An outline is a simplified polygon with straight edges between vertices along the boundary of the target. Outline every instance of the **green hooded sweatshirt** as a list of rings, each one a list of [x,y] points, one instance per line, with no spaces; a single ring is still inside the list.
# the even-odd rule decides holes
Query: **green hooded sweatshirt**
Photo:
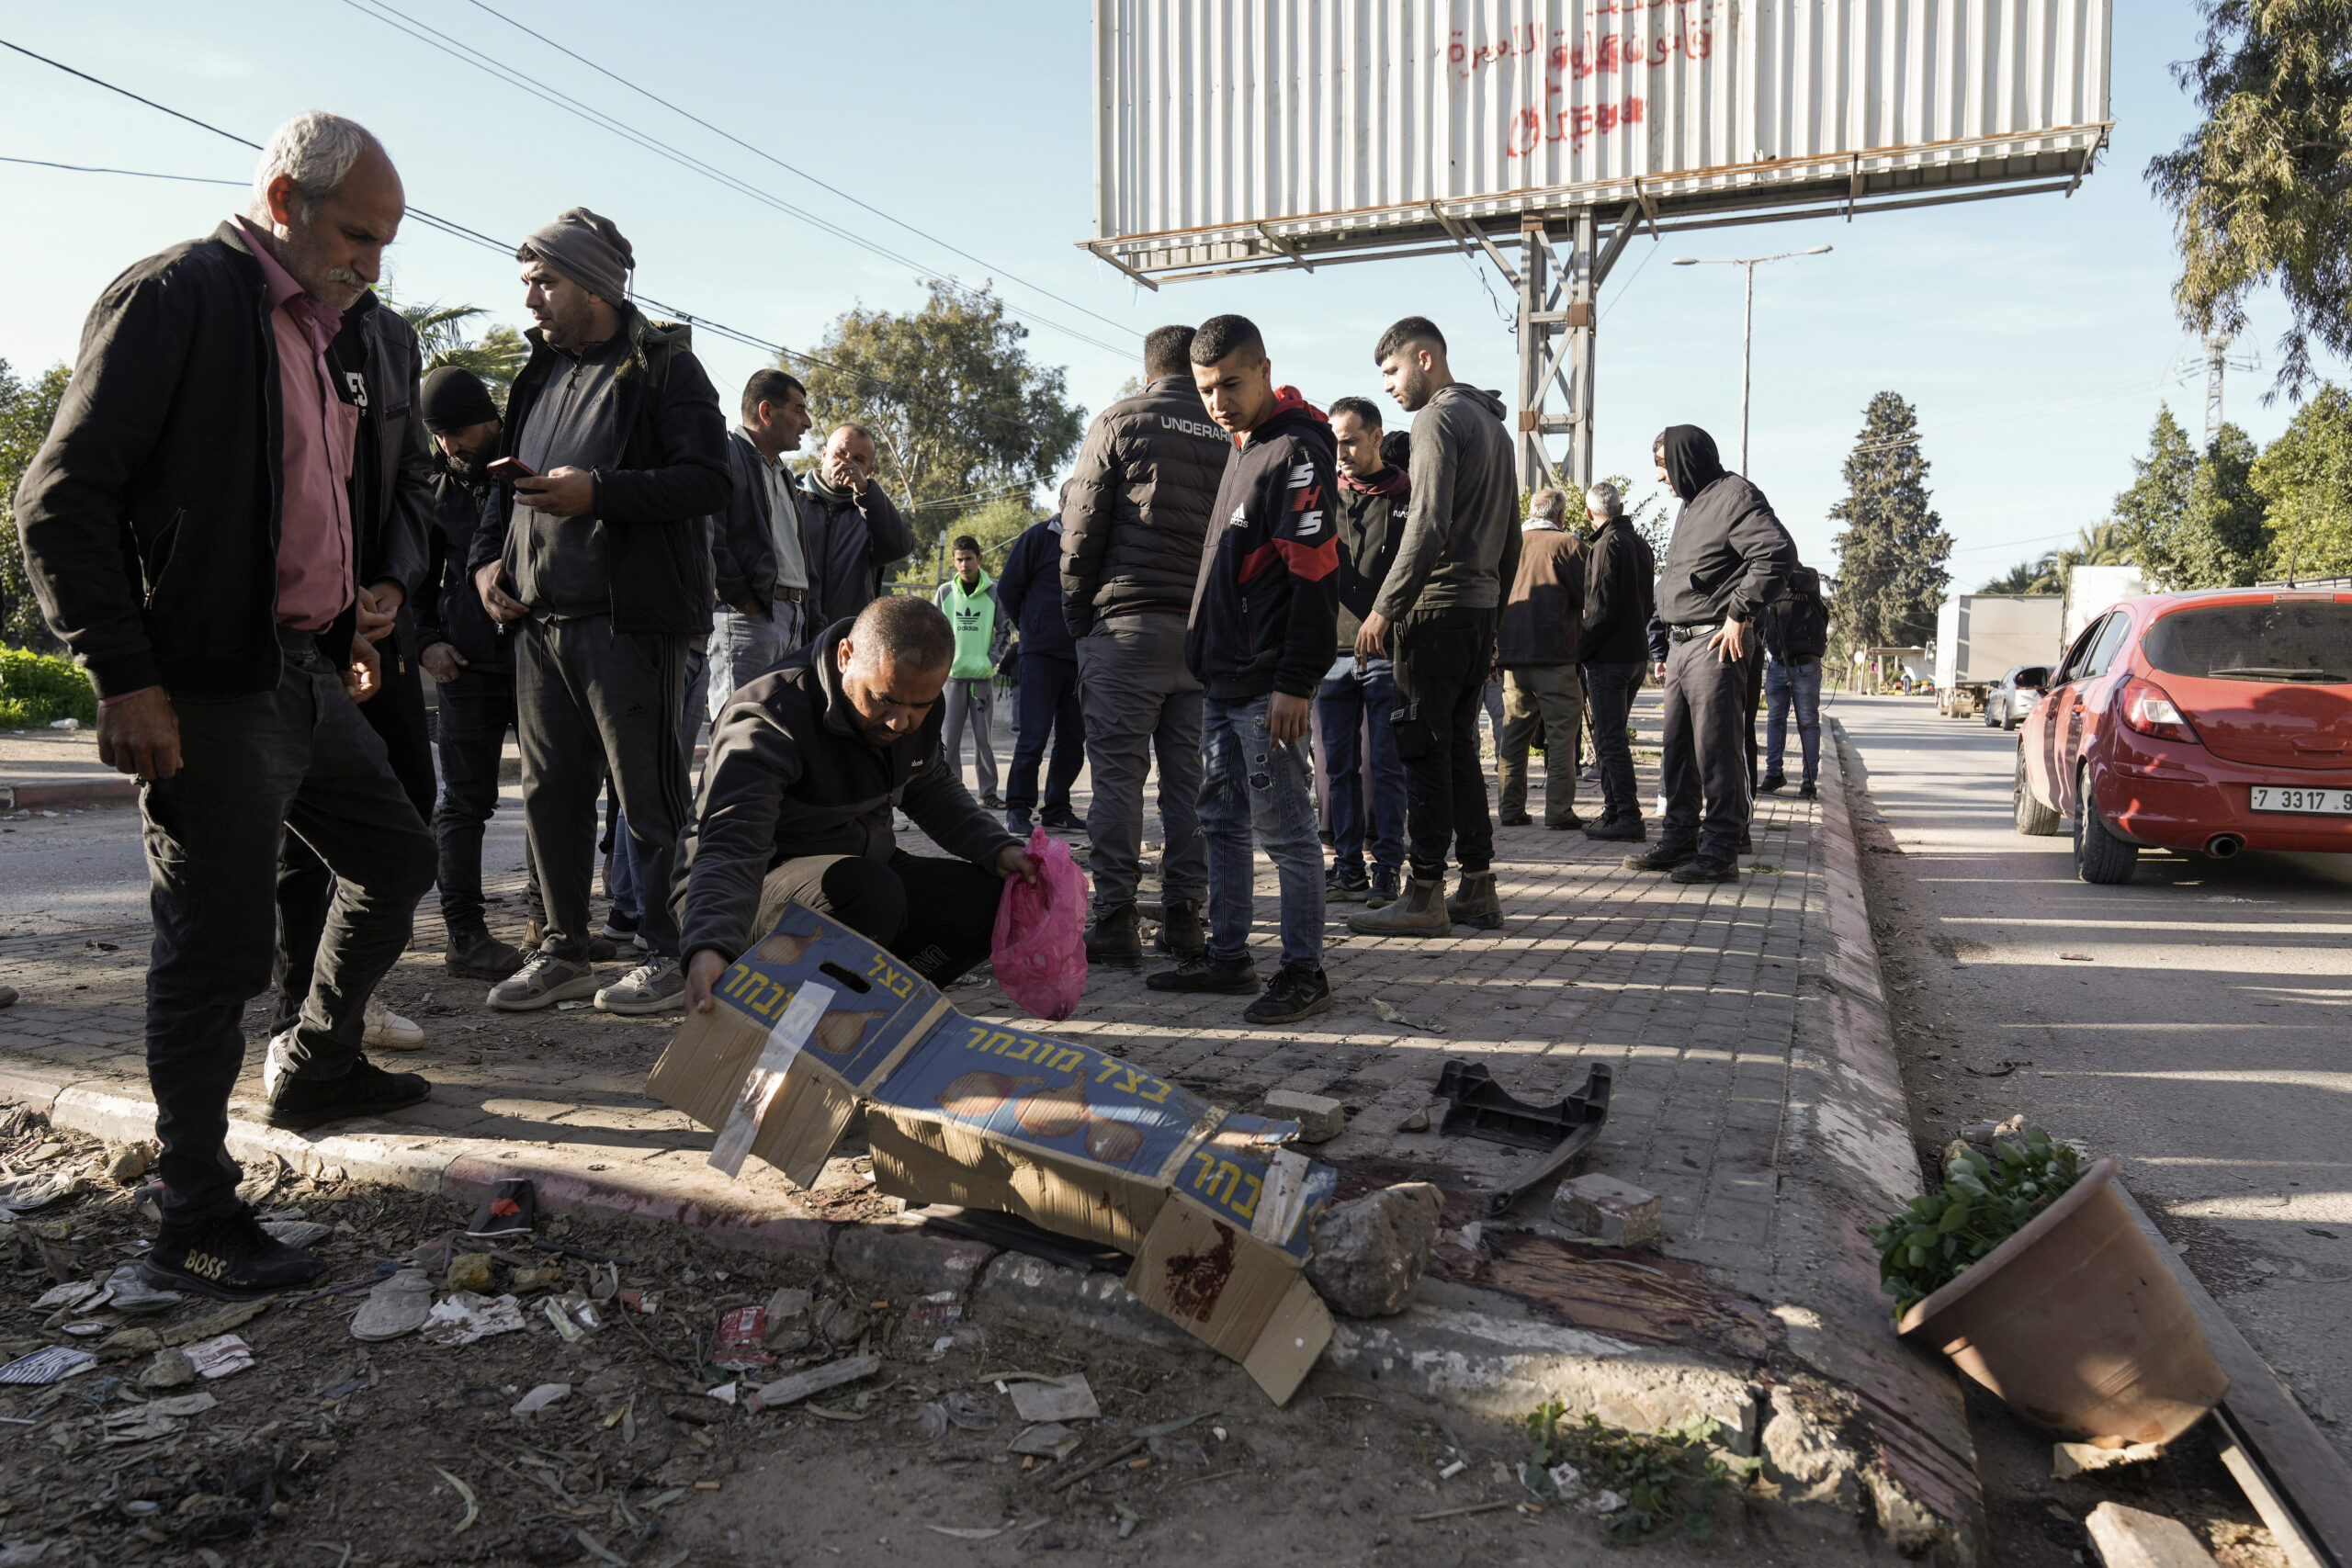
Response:
[[[983,570],[974,589],[967,592],[961,576],[952,576],[937,592],[934,604],[947,616],[956,634],[956,655],[950,676],[954,679],[984,679],[995,675],[999,619],[995,582]]]

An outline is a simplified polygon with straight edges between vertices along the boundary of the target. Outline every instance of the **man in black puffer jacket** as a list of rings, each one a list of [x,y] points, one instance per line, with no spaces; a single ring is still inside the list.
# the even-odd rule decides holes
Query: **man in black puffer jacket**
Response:
[[[1185,626],[1216,493],[1232,449],[1194,391],[1190,363],[1193,328],[1167,325],[1146,337],[1146,391],[1113,404],[1097,418],[1081,448],[1062,514],[1062,605],[1065,623],[1077,642],[1087,750],[1093,795],[1089,819],[1096,918],[1086,941],[1090,962],[1133,966],[1142,960],[1135,902],[1139,877],[1145,779],[1156,750],[1160,780],[1162,921],[1158,949],[1182,957],[1198,953],[1204,942],[1198,910],[1207,886],[1206,855],[1198,836],[1196,799],[1201,781],[1202,688],[1184,662]]]
[[[711,626],[714,576],[707,518],[728,508],[733,481],[722,407],[683,326],[648,321],[627,299],[634,253],[610,220],[576,207],[528,237],[521,249],[535,350],[510,393],[502,450],[531,471],[494,496],[469,557],[485,606],[514,643],[526,835],[547,913],[541,951],[488,995],[491,1007],[525,1011],[590,995],[606,1010],[637,1015],[682,1008],[684,989],[668,899],[673,855],[691,807],[683,725],[690,668]],[[633,840],[634,864],[650,894],[643,912],[648,960],[617,983],[602,987],[589,957],[589,863],[578,848],[595,835],[596,801],[608,770]]]
[[[1653,446],[1661,478],[1682,502],[1657,594],[1657,616],[1667,644],[1661,765],[1668,807],[1657,847],[1623,862],[1629,869],[1671,871],[1677,882],[1698,883],[1736,880],[1739,849],[1747,833],[1750,800],[1747,745],[1752,720],[1751,662],[1762,656],[1756,624],[1797,561],[1793,544],[1762,492],[1745,479],[1723,469],[1712,436],[1697,426],[1677,425],[1663,432]]]

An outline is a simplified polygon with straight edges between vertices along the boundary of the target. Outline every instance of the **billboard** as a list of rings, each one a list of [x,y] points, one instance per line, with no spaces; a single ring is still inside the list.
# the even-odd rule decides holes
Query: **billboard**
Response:
[[[1096,236],[1086,248],[1137,276],[1245,271],[1454,249],[1489,232],[1516,241],[1525,219],[1565,219],[1579,209],[1631,209],[1667,230],[2069,188],[2085,174],[2109,131],[2109,0],[1094,0]]]

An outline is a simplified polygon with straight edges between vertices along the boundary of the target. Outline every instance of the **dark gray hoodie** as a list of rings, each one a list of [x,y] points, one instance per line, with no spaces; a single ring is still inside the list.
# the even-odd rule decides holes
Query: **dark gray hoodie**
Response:
[[[1496,394],[1456,382],[1440,389],[1414,416],[1410,449],[1411,499],[1401,543],[1374,608],[1393,622],[1416,610],[1498,607],[1516,570],[1520,542],[1517,489],[1510,434],[1502,422],[1504,405]]]

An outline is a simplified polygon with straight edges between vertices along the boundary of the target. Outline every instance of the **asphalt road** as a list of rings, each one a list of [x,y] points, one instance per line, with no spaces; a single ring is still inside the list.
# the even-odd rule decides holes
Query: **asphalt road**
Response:
[[[1938,718],[1928,699],[1840,697],[1824,715],[1841,723],[1868,793],[1858,805],[1862,833],[1874,920],[1893,996],[1916,1133],[1928,1156],[1966,1124],[2016,1113],[2124,1164],[2123,1178],[2201,1280],[2348,1458],[2352,1450],[2352,1332],[2345,1328],[2352,1241],[2352,857],[2245,854],[2227,863],[2148,852],[2129,885],[2094,887],[2074,876],[2069,822],[2055,838],[2028,839],[2014,831],[2010,795],[2017,737],[1968,721]]]

